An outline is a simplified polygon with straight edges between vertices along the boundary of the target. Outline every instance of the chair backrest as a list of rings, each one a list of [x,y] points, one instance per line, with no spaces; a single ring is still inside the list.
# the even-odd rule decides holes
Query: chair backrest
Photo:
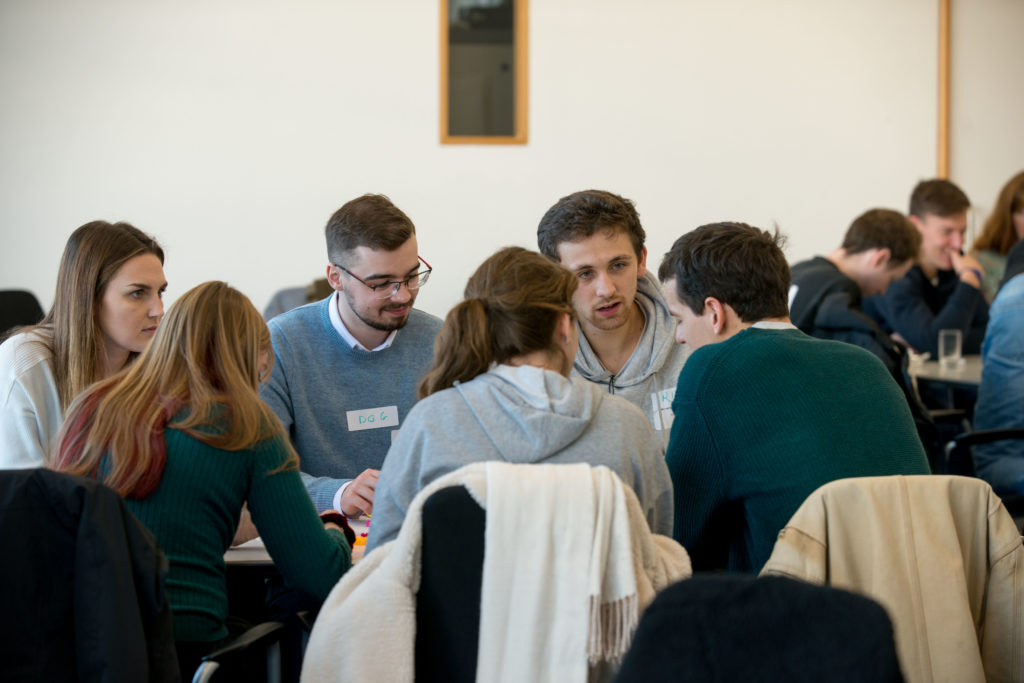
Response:
[[[946,470],[949,474],[973,477],[977,476],[974,454],[974,447],[976,446],[1010,440],[1024,440],[1024,428],[1010,428],[973,431],[958,435],[946,444]],[[1012,517],[1018,529],[1024,529],[1024,495],[1012,495],[999,493],[1004,505]]]
[[[645,612],[615,682],[619,683],[666,683],[684,680],[702,683],[761,680],[765,681],[855,683],[870,681],[881,683],[902,681],[891,622],[884,609],[872,600],[852,593],[780,577],[697,576],[677,583],[662,591]]]
[[[32,325],[41,321],[44,315],[41,307],[35,296],[30,292],[22,290],[0,290],[0,338],[12,328],[25,325]]]
[[[134,517],[116,492],[91,480],[42,469],[0,471],[0,563],[0,638],[5,652],[1,666],[4,680],[179,681],[170,607],[163,588],[168,564],[150,532]]]
[[[444,680],[453,683],[474,683],[477,660],[486,513],[463,486],[452,486],[437,491],[423,504],[420,589],[417,594],[415,660],[417,678],[423,680]]]
[[[957,476],[923,475],[840,479],[821,487],[808,497],[781,532],[762,574],[781,575],[856,591],[873,598],[886,607],[893,622],[902,669],[908,681],[1024,680],[1024,620],[1024,547],[1013,521],[992,489],[982,480]]]
[[[946,467],[949,474],[965,476],[976,476],[976,472],[973,454],[973,446],[1008,440],[1024,440],[1024,428],[1010,428],[973,431],[961,434],[949,441],[946,446]]]
[[[676,541],[652,534],[635,493],[608,468],[577,464],[520,465],[482,460],[431,481],[409,504],[399,537],[374,549],[338,583],[326,600],[312,632],[303,665],[303,677],[312,680],[339,680],[337,661],[346,663],[345,679],[382,681],[429,680],[587,680],[591,670],[624,656],[641,610],[667,585],[691,574],[689,556]]]

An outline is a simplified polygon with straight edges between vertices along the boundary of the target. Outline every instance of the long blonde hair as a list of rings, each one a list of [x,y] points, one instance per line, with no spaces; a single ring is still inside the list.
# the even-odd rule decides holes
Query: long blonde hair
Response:
[[[173,304],[151,342],[134,364],[109,379],[97,383],[73,402],[57,442],[55,468],[81,475],[97,476],[105,454],[111,457],[102,474],[105,483],[124,495],[143,499],[158,486],[166,458],[163,428],[168,425],[216,448],[232,451],[244,449],[275,435],[283,435],[282,424],[258,395],[259,383],[268,375],[273,359],[268,329],[249,299],[223,282],[213,281],[192,288]],[[299,460],[285,437],[290,456],[284,466],[295,467]]]
[[[436,339],[433,365],[421,382],[418,393],[421,398],[450,387],[457,381],[467,381],[487,371],[492,363],[502,363],[513,357],[531,352],[552,350],[554,330],[561,314],[573,316],[572,297],[578,285],[577,279],[569,270],[538,253],[519,247],[505,247],[489,257],[470,278],[464,292],[465,299],[449,312]]]
[[[156,240],[126,222],[93,221],[77,228],[67,240],[60,262],[53,304],[40,324],[18,331],[35,331],[53,355],[52,364],[57,391],[62,408],[66,408],[78,394],[95,381],[101,355],[103,334],[100,328],[99,313],[104,292],[110,280],[129,259],[146,254],[156,255],[163,265],[165,255]],[[138,355],[132,352],[130,359]]]

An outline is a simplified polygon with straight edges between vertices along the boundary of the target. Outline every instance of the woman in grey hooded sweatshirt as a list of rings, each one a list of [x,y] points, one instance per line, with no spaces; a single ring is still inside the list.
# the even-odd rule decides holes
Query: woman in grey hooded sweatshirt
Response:
[[[607,466],[635,491],[653,533],[672,535],[672,486],[660,442],[640,408],[588,381],[568,379],[579,343],[571,299],[578,285],[574,274],[538,253],[517,247],[506,247],[488,258],[469,279],[463,300],[450,311],[436,340],[433,366],[419,385],[419,401],[408,415],[384,461],[376,490],[367,551],[395,538],[412,498],[433,479],[473,462],[496,460],[524,464],[584,463]]]

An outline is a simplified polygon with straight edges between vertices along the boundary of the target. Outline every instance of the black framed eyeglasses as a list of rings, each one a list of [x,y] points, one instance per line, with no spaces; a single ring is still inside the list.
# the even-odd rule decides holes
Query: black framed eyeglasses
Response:
[[[416,291],[427,282],[432,271],[431,266],[425,260],[418,256],[418,260],[426,266],[426,270],[420,271],[400,281],[392,281],[376,284],[370,284],[339,264],[335,263],[333,265],[357,280],[365,286],[369,288],[378,299],[387,299],[397,294],[403,285],[411,291]]]

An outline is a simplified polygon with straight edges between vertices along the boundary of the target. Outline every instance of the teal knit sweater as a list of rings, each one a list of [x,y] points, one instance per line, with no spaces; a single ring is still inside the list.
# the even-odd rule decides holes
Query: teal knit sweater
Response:
[[[245,451],[225,451],[211,447],[176,429],[166,429],[167,460],[161,481],[153,494],[144,499],[127,499],[128,506],[157,539],[170,561],[167,589],[173,613],[175,640],[210,642],[227,636],[228,605],[223,555],[231,543],[243,503],[247,501],[252,517],[278,570],[289,585],[322,600],[351,564],[350,550],[342,534],[335,530],[325,531],[302,484],[297,470],[277,471],[287,457],[282,437],[270,438]]]
[[[927,461],[905,399],[883,364],[871,353],[849,344],[812,338],[795,329],[777,330],[749,328],[721,343],[705,346],[692,353],[681,373],[673,405],[675,416],[666,458],[675,489],[675,538],[689,551],[695,569],[727,568],[737,571],[758,571],[767,561],[778,533],[810,492],[830,481],[846,477],[929,473]]]

